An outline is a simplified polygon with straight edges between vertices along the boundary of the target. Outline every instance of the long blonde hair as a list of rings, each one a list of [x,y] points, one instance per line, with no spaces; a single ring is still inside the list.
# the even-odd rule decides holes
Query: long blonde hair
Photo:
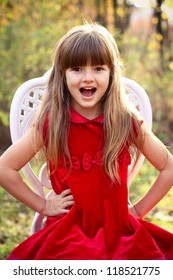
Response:
[[[110,79],[108,88],[102,101],[102,107],[104,118],[103,126],[104,128],[104,134],[103,165],[107,173],[114,182],[115,179],[120,182],[118,171],[118,157],[125,146],[128,146],[130,141],[136,144],[136,134],[134,131],[134,123],[136,132],[140,135],[140,131],[137,118],[128,105],[122,86],[121,77],[121,70],[119,52],[115,40],[108,30],[99,24],[94,23],[92,24],[85,24],[72,29],[60,39],[56,46],[53,66],[49,80],[47,93],[44,97],[41,107],[36,118],[36,126],[43,132],[44,122],[47,115],[49,115],[47,138],[43,140],[47,142],[46,156],[48,161],[53,161],[56,167],[62,154],[70,160],[70,155],[68,147],[68,135],[70,123],[70,117],[69,113],[70,103],[70,95],[66,83],[65,73],[66,69],[86,65],[89,59],[92,65],[102,65],[106,64],[110,69]],[[137,148],[134,153],[138,154]]]

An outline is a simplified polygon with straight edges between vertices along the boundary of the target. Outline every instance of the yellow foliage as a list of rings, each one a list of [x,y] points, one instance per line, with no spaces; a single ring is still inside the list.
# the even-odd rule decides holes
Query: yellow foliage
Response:
[[[173,71],[173,62],[170,62],[168,66],[171,71]]]
[[[122,18],[125,16],[125,9],[122,7],[118,7],[117,10],[117,15]]]
[[[162,12],[161,16],[163,20],[167,20],[168,18],[167,14],[163,12]]]
[[[163,38],[162,34],[158,33],[156,33],[155,36],[156,40],[159,41],[159,42],[163,40]]]
[[[152,19],[152,23],[155,25],[157,25],[158,21],[158,18],[154,17]]]
[[[148,45],[149,50],[155,50],[155,51],[160,49],[160,43],[158,41],[154,40],[152,40]]]

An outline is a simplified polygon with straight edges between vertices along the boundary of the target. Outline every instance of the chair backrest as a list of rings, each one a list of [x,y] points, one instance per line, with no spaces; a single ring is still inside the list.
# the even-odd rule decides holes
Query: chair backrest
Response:
[[[150,129],[152,129],[152,109],[150,101],[148,96],[144,89],[136,82],[134,80],[126,78],[123,78],[123,83],[125,87],[126,92],[128,96],[129,100],[132,104],[138,111],[141,116],[147,124]],[[132,181],[139,171],[143,163],[145,157],[142,155],[141,154],[137,162],[137,163],[133,169],[134,161],[134,159],[129,167],[128,185],[130,185],[131,181]]]
[[[11,138],[13,143],[17,141],[21,136],[25,134],[28,129],[33,121],[34,115],[41,101],[42,96],[43,96],[47,89],[47,84],[50,74],[50,70],[41,77],[32,79],[25,82],[19,87],[15,93],[11,104],[10,113],[10,128]],[[22,170],[24,174],[31,184],[35,190],[39,195],[44,196],[43,187],[44,186],[51,189],[51,185],[46,174],[46,165],[44,164],[41,168],[39,174],[35,174],[35,173],[30,163],[28,163]]]
[[[49,70],[41,77],[32,79],[27,81],[20,86],[15,93],[12,101],[10,113],[10,124],[11,138],[13,143],[19,139],[27,130],[30,126],[37,108],[41,101],[42,96],[43,96],[47,89],[47,84],[50,74],[51,70]],[[123,78],[123,83],[129,99],[136,108],[147,123],[150,128],[152,127],[152,111],[150,102],[148,97],[146,93],[142,87],[136,82],[132,80],[127,78]],[[48,177],[47,171],[46,164],[43,164],[38,174],[35,173],[31,164],[29,163],[24,166],[22,170],[24,174],[34,189],[40,196],[44,197],[45,195],[43,186],[51,190],[51,184]],[[136,175],[142,165],[144,158],[143,154],[139,159],[136,166],[132,172],[133,161],[129,169],[129,184]],[[33,223],[32,227],[31,232],[32,233],[40,229],[43,218],[43,216],[36,213]]]

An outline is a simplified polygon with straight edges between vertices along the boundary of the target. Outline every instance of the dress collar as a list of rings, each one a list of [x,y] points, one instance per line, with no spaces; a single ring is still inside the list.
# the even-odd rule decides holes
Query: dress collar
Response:
[[[70,120],[75,123],[87,123],[92,122],[103,123],[103,114],[102,114],[99,116],[91,120],[90,120],[85,117],[81,115],[77,112],[71,107],[70,110]]]

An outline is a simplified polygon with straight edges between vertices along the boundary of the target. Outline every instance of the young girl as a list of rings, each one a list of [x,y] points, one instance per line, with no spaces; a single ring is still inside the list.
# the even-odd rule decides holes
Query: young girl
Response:
[[[86,24],[72,29],[58,42],[53,66],[48,85],[48,89],[33,125],[27,134],[5,152],[0,159],[0,183],[6,190],[33,210],[47,216],[47,222],[45,227],[32,235],[14,249],[8,259],[51,259],[55,260],[94,259],[114,259],[119,260],[148,259],[173,259],[173,234],[161,228],[142,219],[163,197],[173,185],[173,158],[160,141],[153,134],[135,112],[131,108],[126,100],[122,87],[119,54],[115,41],[108,31],[103,27],[97,24]],[[128,166],[131,161],[131,156],[137,156],[141,151],[159,172],[157,179],[143,198],[132,206],[128,205],[128,190],[127,186]],[[44,199],[32,191],[20,177],[18,172],[41,148],[44,152],[50,168],[50,178],[54,192],[54,197]],[[130,151],[136,154],[131,155]]]

